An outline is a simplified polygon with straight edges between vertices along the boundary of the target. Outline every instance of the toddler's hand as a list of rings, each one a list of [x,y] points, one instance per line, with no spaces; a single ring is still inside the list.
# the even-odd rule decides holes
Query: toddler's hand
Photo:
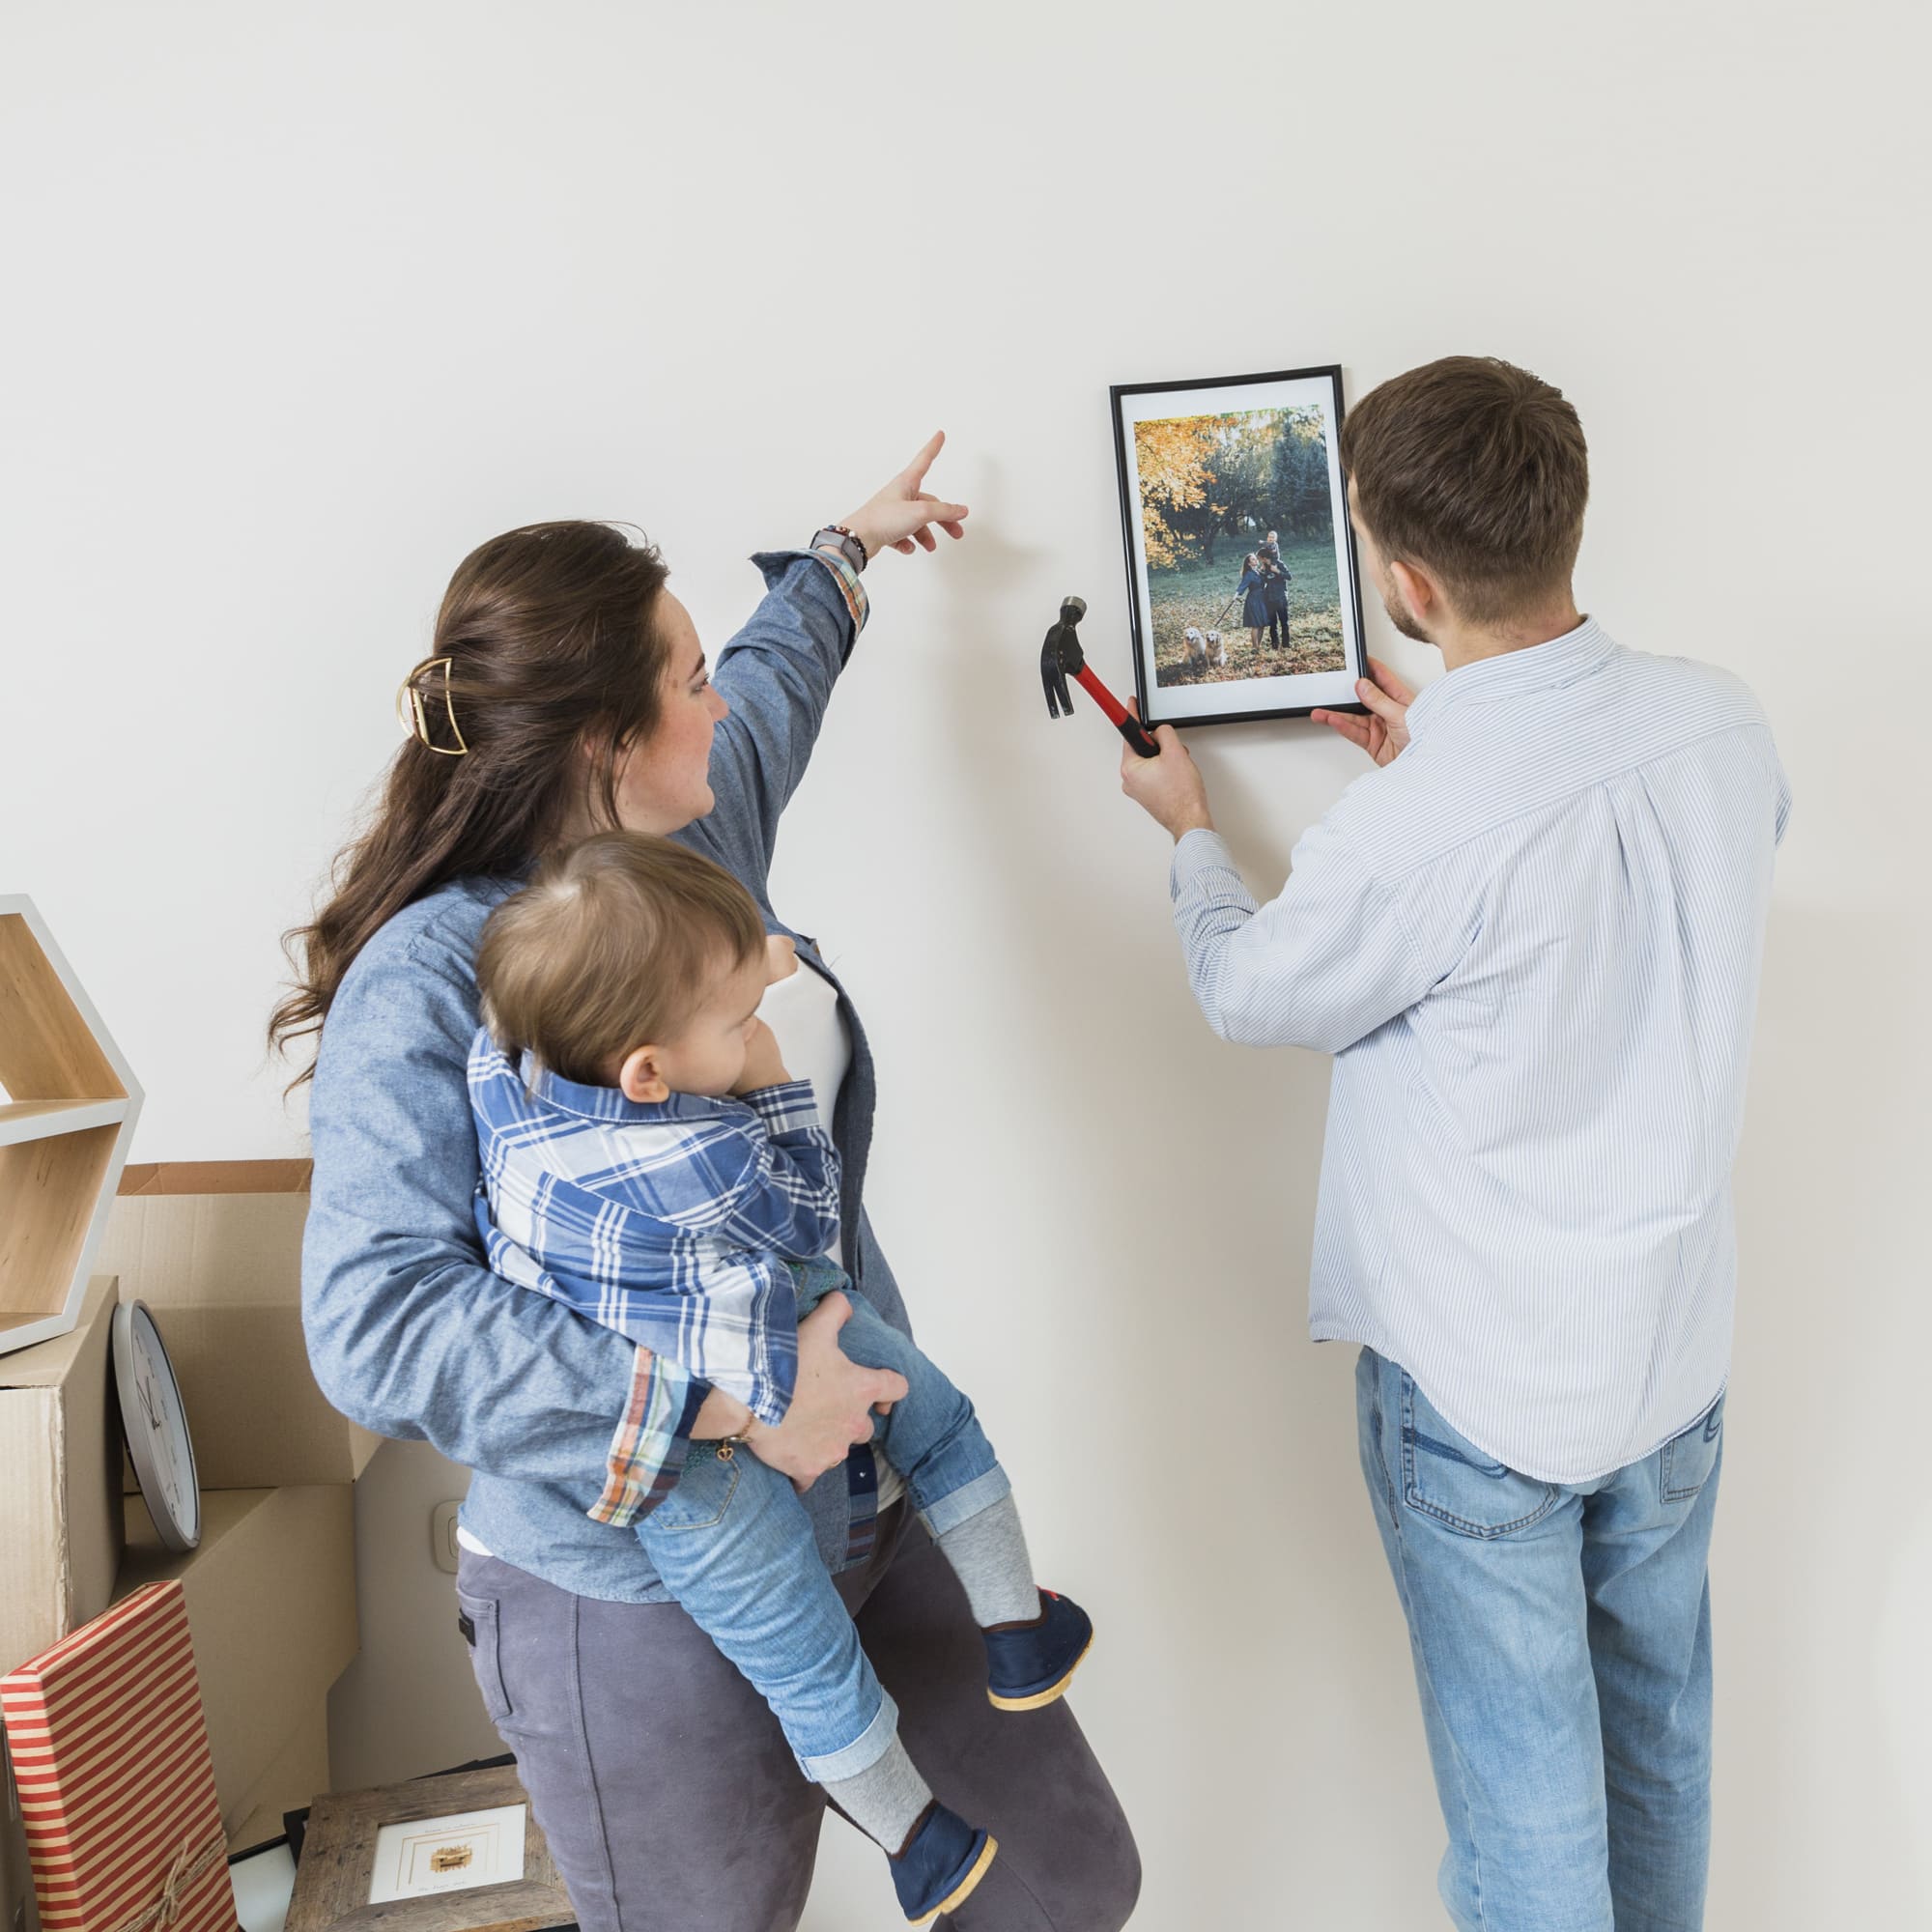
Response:
[[[788,1081],[791,1077],[784,1065],[777,1040],[771,1030],[761,1018],[753,1022],[749,1038],[744,1067],[731,1092],[739,1095]]]

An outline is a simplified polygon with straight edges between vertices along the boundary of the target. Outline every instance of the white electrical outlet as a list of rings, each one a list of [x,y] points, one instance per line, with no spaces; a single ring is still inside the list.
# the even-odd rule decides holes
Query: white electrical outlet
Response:
[[[459,1566],[459,1546],[457,1540],[457,1523],[460,1501],[446,1501],[435,1505],[432,1516],[432,1553],[438,1569],[453,1575]]]

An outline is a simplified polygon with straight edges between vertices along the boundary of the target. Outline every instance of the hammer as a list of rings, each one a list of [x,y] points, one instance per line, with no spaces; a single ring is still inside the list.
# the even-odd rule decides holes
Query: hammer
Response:
[[[1075,629],[1088,609],[1083,598],[1070,595],[1063,600],[1059,621],[1047,632],[1040,657],[1041,678],[1050,719],[1073,714],[1067,680],[1069,675],[1080,683],[1137,754],[1145,758],[1158,757],[1160,750],[1140,723],[1120,702],[1087,664]]]

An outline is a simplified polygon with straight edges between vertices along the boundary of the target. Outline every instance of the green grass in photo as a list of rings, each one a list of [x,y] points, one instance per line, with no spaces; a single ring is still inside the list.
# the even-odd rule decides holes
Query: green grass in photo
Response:
[[[1347,663],[1335,551],[1331,541],[1283,542],[1282,559],[1289,572],[1289,646],[1285,652],[1270,650],[1265,630],[1257,652],[1241,620],[1243,598],[1230,603],[1242,573],[1245,551],[1223,541],[1211,566],[1196,559],[1150,572],[1151,612],[1157,686],[1168,686],[1342,670]],[[1229,663],[1189,670],[1182,635],[1190,625],[1205,632],[1211,627],[1220,630]]]

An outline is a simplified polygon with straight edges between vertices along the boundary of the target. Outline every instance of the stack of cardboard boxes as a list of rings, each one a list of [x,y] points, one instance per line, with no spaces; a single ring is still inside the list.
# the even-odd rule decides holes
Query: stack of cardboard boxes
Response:
[[[327,1694],[356,1650],[353,1488],[378,1442],[329,1407],[310,1374],[299,1321],[299,1253],[308,1176],[305,1162],[242,1162],[128,1167],[76,1329],[0,1359],[0,1670],[28,1658],[141,1583],[179,1577],[185,1593],[224,1826],[236,1847],[279,1833],[281,1813],[329,1788]],[[160,1547],[125,1462],[111,1386],[109,1330],[116,1299],[146,1301],[171,1355],[194,1444],[204,1510],[201,1545],[185,1557]],[[14,1818],[0,1835],[0,1932],[16,1932],[26,1892]]]

